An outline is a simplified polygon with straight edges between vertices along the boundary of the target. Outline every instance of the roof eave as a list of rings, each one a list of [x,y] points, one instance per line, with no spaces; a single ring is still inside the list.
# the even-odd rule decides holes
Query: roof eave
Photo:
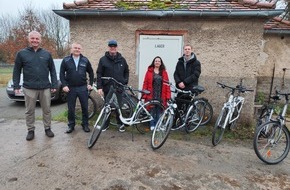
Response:
[[[270,18],[282,14],[284,10],[280,9],[276,10],[220,10],[216,11],[208,10],[95,10],[78,9],[74,10],[53,10],[56,14],[69,20],[76,17],[82,16],[86,16],[101,17],[105,16],[132,17],[132,16],[137,17],[159,17],[157,18],[164,17],[185,17],[183,16],[192,17],[249,17]]]

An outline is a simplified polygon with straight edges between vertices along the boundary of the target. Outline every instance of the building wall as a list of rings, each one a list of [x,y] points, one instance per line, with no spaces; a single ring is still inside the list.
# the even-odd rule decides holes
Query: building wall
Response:
[[[219,81],[231,86],[236,86],[242,78],[247,87],[255,90],[257,86],[257,79],[260,73],[259,69],[269,61],[267,55],[271,52],[264,52],[267,44],[263,37],[263,19],[216,19],[170,18],[130,18],[120,17],[118,18],[77,18],[70,21],[71,33],[71,41],[77,41],[82,43],[84,47],[84,55],[88,57],[93,64],[94,70],[97,68],[98,61],[107,49],[107,41],[115,38],[118,42],[118,50],[126,59],[130,67],[130,85],[137,86],[136,63],[136,43],[138,38],[136,35],[136,30],[162,30],[166,31],[175,30],[183,30],[187,31],[184,43],[189,43],[193,45],[193,49],[202,65],[202,72],[199,83],[207,89],[201,96],[207,97],[210,101],[214,108],[215,117],[217,116],[225,100],[224,96],[227,91],[216,86],[216,82]],[[249,123],[253,122],[254,105],[255,93],[246,93],[246,105],[243,110],[243,120]]]
[[[265,34],[264,37],[264,53],[263,51],[265,62],[260,66],[257,79],[258,83],[257,90],[257,94],[262,94],[267,99],[268,95],[272,92],[272,95],[277,90],[286,92],[290,92],[290,40],[289,36],[284,37],[276,35],[269,35]],[[286,70],[282,69],[286,68]]]

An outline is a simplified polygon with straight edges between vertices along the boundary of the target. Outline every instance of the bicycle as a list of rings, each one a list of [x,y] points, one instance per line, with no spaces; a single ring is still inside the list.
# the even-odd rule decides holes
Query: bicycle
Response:
[[[256,124],[256,127],[260,126],[262,124],[267,122],[271,120],[274,112],[275,112],[275,108],[278,100],[281,100],[279,94],[278,96],[278,92],[276,90],[276,95],[272,96],[269,96],[269,101],[266,105],[265,103],[260,110],[260,114],[259,112]],[[274,101],[272,102],[271,103],[271,98]]]
[[[192,90],[187,91],[181,90],[176,87],[171,82],[165,81],[170,87],[174,89],[175,96],[168,101],[168,107],[164,111],[157,123],[153,131],[151,142],[151,147],[155,150],[160,148],[164,144],[168,137],[171,130],[176,130],[184,128],[187,133],[195,131],[201,123],[203,119],[205,103],[202,99],[194,99],[197,95],[204,91],[204,88],[201,86],[194,86]],[[191,98],[189,99],[178,99],[177,96],[180,92],[187,95]],[[184,103],[179,107],[177,105],[177,101]],[[173,124],[175,119],[176,128],[172,129]]]
[[[133,112],[133,107],[135,107],[137,105],[138,99],[133,91],[131,87],[126,87],[128,88],[125,90],[129,90],[131,94],[128,95],[130,96],[123,96],[123,101],[122,99],[123,105],[122,107],[123,113],[127,111],[126,115],[131,115]],[[93,90],[97,95],[98,93],[97,87],[96,83],[93,83],[92,88],[89,92],[88,101],[88,119],[90,119],[94,117],[96,115],[97,111],[97,102],[93,96],[91,94]],[[82,112],[81,105],[78,99],[77,99],[75,112],[76,118],[77,119],[81,119],[82,117]],[[113,120],[110,120],[110,124],[114,125],[118,125],[116,124],[115,119],[111,119]],[[102,96],[102,100],[104,101],[104,99]],[[133,104],[131,107],[130,104]]]
[[[120,120],[122,121],[122,123],[128,126],[136,126],[138,131],[142,129],[138,129],[139,124],[149,122],[154,119],[151,111],[154,109],[158,109],[162,112],[164,108],[163,104],[158,100],[150,100],[145,102],[140,98],[133,112],[131,116],[124,116],[120,107],[120,104],[117,97],[116,92],[117,89],[128,89],[128,86],[124,85],[111,77],[101,77],[102,80],[112,80],[115,86],[114,88],[112,85],[107,96],[107,100],[104,105],[94,125],[92,132],[88,141],[88,148],[92,148],[95,144],[100,136],[112,111],[113,110],[118,111]],[[132,90],[142,94],[149,94],[150,92],[146,90],[140,90],[131,88]],[[129,96],[127,91],[125,90],[123,92],[125,96]],[[128,104],[131,105],[133,104]]]
[[[254,138],[253,144],[255,152],[259,159],[264,162],[271,165],[273,164],[277,164],[284,160],[287,156],[289,152],[290,146],[290,134],[289,129],[285,126],[286,118],[286,114],[289,102],[289,97],[290,93],[278,93],[279,95],[284,96],[286,101],[281,111],[278,116],[275,120],[271,120],[259,126],[255,133]]]
[[[242,80],[240,80],[240,84],[235,87],[231,87],[221,83],[217,82],[218,85],[222,88],[226,88],[230,89],[230,93],[227,102],[225,102],[217,119],[212,133],[212,144],[215,146],[220,143],[221,140],[223,136],[225,130],[228,126],[230,130],[231,129],[235,128],[238,120],[240,116],[241,111],[244,104],[245,98],[239,95],[248,91],[250,92],[254,90],[245,89],[247,88],[243,86],[242,85]]]

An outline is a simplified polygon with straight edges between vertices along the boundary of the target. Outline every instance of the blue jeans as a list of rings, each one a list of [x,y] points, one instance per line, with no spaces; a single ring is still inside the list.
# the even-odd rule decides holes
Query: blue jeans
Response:
[[[150,110],[150,114],[153,116],[153,120],[150,121],[150,127],[153,126],[155,127],[157,123],[161,113],[161,108],[159,107],[155,107]]]

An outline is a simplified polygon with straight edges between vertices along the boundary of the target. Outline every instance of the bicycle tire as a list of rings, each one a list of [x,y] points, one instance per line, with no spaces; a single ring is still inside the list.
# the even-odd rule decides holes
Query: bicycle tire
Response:
[[[153,131],[153,133],[151,139],[151,146],[153,150],[159,149],[166,141],[168,137],[171,130],[172,124],[173,126],[174,115],[171,114],[170,109],[171,108],[167,108],[161,116],[156,125]]]
[[[138,99],[136,96],[129,94],[130,98],[129,100],[127,96],[123,96],[122,102],[123,100],[123,106],[121,107],[121,111],[124,118],[128,118],[132,116],[134,111],[134,109],[136,106],[139,100]],[[117,126],[116,115],[117,114],[111,114],[110,124],[116,126]]]
[[[220,143],[220,142],[222,138],[226,127],[227,127],[227,123],[226,119],[228,114],[229,114],[229,110],[226,108],[224,109],[222,109],[218,117],[213,130],[212,135],[212,144],[215,146]],[[222,127],[223,126],[225,127]]]
[[[235,108],[233,113],[232,118],[233,118],[237,117],[239,113],[238,112],[239,108],[240,109],[242,105],[241,101]],[[235,128],[237,124],[237,122],[239,119],[239,117],[231,123],[230,122],[229,126],[231,130]]]
[[[97,103],[93,97],[89,95],[88,98],[88,119],[90,119],[96,114],[97,110]],[[78,98],[77,98],[76,102],[75,113],[75,117],[77,120],[81,120],[82,118],[82,111],[80,102]]]
[[[156,100],[150,100],[144,104],[144,106],[151,115],[153,117],[155,117],[156,116],[152,115],[154,113],[149,110],[152,110],[154,108],[160,111],[160,114],[162,114],[164,110],[165,109],[163,105],[160,101]],[[147,133],[151,131],[149,125],[144,123],[135,124],[138,131],[142,134],[143,134]],[[147,120],[149,116],[147,115],[143,109],[139,109],[136,115],[136,120],[138,121]]]
[[[205,102],[204,115],[203,119],[200,125],[201,126],[207,125],[211,120],[213,116],[213,110],[212,106],[206,98],[200,98]]]
[[[106,122],[110,114],[110,108],[108,107],[103,107],[103,108],[100,113],[93,127],[93,129],[87,144],[88,148],[92,148],[95,144],[99,138],[102,132],[102,131],[106,124]]]
[[[284,160],[287,156],[289,152],[290,144],[290,136],[289,131],[285,125],[281,126],[279,122],[277,121],[270,121],[261,125],[256,132],[254,137],[254,141],[253,144],[255,152],[258,158],[265,163],[270,165],[277,164]]]
[[[205,109],[204,111],[205,105],[206,104],[202,101],[197,100],[194,104],[189,107],[187,112],[186,115],[185,119],[186,125],[185,129],[187,133],[194,132],[200,125],[203,120]]]

